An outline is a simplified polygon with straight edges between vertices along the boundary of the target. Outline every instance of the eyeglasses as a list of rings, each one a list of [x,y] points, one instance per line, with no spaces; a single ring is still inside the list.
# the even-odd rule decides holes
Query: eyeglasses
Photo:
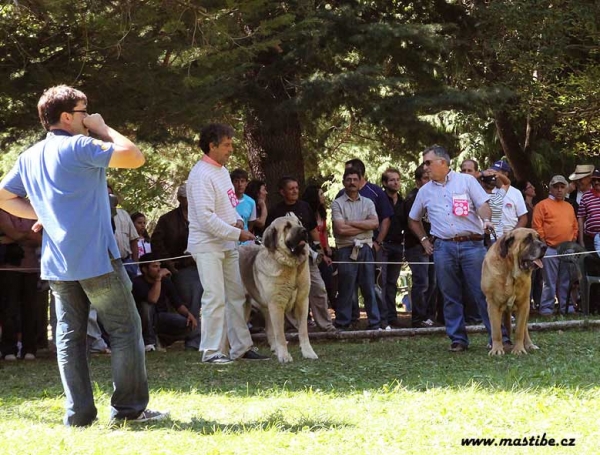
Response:
[[[423,163],[424,165],[430,167],[433,162],[438,161],[444,161],[444,159],[440,158],[436,158],[438,159],[428,160],[424,161]]]
[[[72,110],[67,112],[73,113],[80,112],[78,113],[83,113],[87,114],[87,110],[85,109],[81,109],[83,110]]]

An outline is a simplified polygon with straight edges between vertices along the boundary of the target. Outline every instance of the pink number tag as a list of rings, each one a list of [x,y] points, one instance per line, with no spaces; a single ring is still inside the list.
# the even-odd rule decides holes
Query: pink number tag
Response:
[[[453,214],[457,216],[462,216],[464,217],[468,215],[469,211],[469,202],[466,194],[454,194],[453,197]]]

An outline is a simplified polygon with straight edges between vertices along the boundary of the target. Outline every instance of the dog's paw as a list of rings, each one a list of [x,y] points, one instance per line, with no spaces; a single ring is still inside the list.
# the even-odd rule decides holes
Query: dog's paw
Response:
[[[527,353],[526,348],[525,350],[524,346],[519,346],[515,345],[512,350],[512,354],[515,355],[526,355]]]
[[[278,356],[277,356],[280,363],[288,363],[293,362],[293,357],[287,352],[283,353],[279,353]]]
[[[498,346],[492,347],[488,353],[489,356],[501,356],[505,353],[502,345]]]
[[[316,353],[311,349],[309,351],[307,350],[302,350],[302,354],[304,358],[309,359],[315,360],[319,358],[318,357]]]

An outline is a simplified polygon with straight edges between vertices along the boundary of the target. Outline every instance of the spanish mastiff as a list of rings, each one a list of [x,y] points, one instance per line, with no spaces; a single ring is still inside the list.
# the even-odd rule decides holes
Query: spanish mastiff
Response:
[[[504,355],[502,340],[501,326],[503,321],[509,334],[511,329],[511,314],[515,313],[516,318],[515,343],[512,350],[513,354],[526,354],[528,350],[539,349],[530,339],[527,325],[530,307],[531,273],[537,267],[543,267],[541,259],[544,255],[547,248],[546,244],[542,241],[535,230],[523,228],[517,228],[503,236],[488,250],[483,263],[481,285],[482,290],[486,297],[492,335],[492,345],[489,355]]]
[[[302,354],[305,358],[314,359],[318,358],[311,346],[308,335],[307,321],[309,306],[310,277],[308,259],[308,233],[296,216],[292,214],[274,220],[264,233],[262,245],[245,245],[240,248],[240,270],[247,297],[253,305],[263,312],[267,337],[272,351],[276,354],[279,361],[283,363],[293,361],[292,357],[288,352],[284,329],[286,311],[292,311],[298,323],[299,342]]]

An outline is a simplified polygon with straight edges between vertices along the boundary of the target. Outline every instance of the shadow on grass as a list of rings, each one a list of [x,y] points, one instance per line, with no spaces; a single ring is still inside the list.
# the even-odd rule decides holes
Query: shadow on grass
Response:
[[[409,391],[423,391],[435,388],[461,389],[475,384],[483,390],[531,391],[555,388],[571,390],[584,390],[597,387],[597,366],[600,362],[600,351],[596,349],[598,331],[587,329],[552,332],[532,333],[533,341],[540,346],[540,350],[525,356],[506,355],[501,357],[488,357],[486,348],[487,337],[483,335],[471,335],[471,346],[467,352],[455,354],[447,352],[448,340],[443,336],[434,336],[359,342],[320,342],[313,345],[320,359],[315,361],[302,359],[297,344],[290,342],[290,349],[295,360],[290,364],[280,364],[274,359],[268,362],[237,362],[223,366],[201,364],[199,353],[174,350],[166,353],[149,353],[146,360],[151,391],[202,395],[211,394],[233,397],[263,396],[267,397],[292,395],[296,393],[310,393],[340,396],[368,391],[391,393],[399,388]],[[42,359],[33,363],[15,362],[0,369],[0,405],[5,406],[18,406],[23,402],[48,397],[55,398],[63,395],[55,359]],[[92,379],[96,383],[95,396],[112,394],[110,358],[96,357],[92,359]],[[260,346],[261,352],[266,352],[266,346]]]
[[[146,424],[126,423],[111,426],[112,430],[144,431],[148,429],[158,429],[163,428],[184,431],[192,431],[204,435],[227,434],[244,434],[255,431],[260,432],[273,430],[278,432],[297,433],[328,431],[336,430],[353,426],[344,422],[339,422],[329,418],[318,419],[312,418],[300,418],[291,422],[283,412],[277,411],[262,419],[240,423],[221,423],[200,418],[193,418],[188,423],[171,419]]]

